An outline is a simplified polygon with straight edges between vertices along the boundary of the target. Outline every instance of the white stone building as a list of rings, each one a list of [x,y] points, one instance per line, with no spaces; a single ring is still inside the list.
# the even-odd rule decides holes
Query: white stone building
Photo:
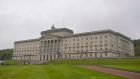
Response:
[[[41,61],[45,60],[64,59],[76,59],[95,58],[108,58],[121,57],[130,56],[134,56],[134,47],[133,42],[131,39],[124,35],[120,33],[112,31],[113,30],[104,30],[89,32],[82,33],[78,33],[74,34],[72,30],[65,28],[57,28],[53,27],[49,30],[43,31],[41,33],[41,37],[36,39],[26,40],[20,41],[16,41],[14,44],[14,51],[12,59],[15,60],[30,60]]]

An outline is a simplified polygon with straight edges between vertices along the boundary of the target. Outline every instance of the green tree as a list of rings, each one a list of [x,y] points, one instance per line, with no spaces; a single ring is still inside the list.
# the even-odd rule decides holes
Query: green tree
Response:
[[[140,56],[140,39],[136,40],[134,40],[134,44],[135,56]]]
[[[0,50],[0,60],[11,60],[12,59],[13,49],[2,49],[4,50]]]

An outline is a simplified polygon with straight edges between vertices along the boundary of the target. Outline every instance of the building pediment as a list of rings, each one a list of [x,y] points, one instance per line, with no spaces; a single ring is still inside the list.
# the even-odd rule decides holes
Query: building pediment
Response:
[[[39,39],[48,39],[57,38],[61,38],[61,36],[53,35],[55,34],[47,34],[43,36]]]

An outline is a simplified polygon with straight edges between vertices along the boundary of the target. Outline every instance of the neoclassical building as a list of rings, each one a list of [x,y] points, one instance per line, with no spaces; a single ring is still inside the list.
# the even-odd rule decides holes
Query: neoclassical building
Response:
[[[133,41],[128,37],[120,33],[110,30],[104,30],[88,32],[80,33],[73,33],[73,30],[71,30],[67,28],[55,28],[53,25],[52,28],[50,30],[42,31],[41,33],[41,37],[37,38],[38,39],[33,39],[20,41],[16,41],[14,44],[14,51],[12,59],[15,60],[33,60],[37,61],[60,59],[76,59],[95,58],[110,58],[119,57],[134,56],[134,48]]]

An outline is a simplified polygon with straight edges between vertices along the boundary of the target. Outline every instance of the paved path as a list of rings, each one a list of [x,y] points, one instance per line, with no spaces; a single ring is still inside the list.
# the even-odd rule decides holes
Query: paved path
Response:
[[[129,79],[140,79],[140,73],[133,72],[120,70],[111,68],[108,68],[96,66],[89,66],[81,65],[77,65],[80,67],[89,69],[94,70],[101,72],[108,73],[113,75],[125,77]]]

